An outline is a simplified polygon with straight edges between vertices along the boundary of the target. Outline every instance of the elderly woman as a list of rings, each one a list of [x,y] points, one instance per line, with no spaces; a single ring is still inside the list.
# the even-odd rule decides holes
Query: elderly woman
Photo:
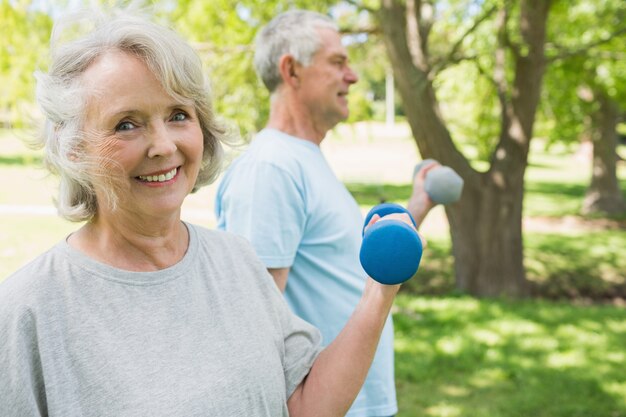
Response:
[[[187,43],[168,29],[124,12],[95,17],[91,32],[66,43],[59,43],[64,26],[54,28],[52,62],[48,74],[39,74],[37,97],[46,119],[41,142],[47,167],[61,178],[57,202],[59,214],[68,220],[85,222],[81,228],[5,280],[0,287],[0,413],[3,417],[46,416],[340,416],[346,412],[363,382],[398,286],[384,286],[370,280],[348,326],[332,345],[321,351],[318,331],[291,313],[270,276],[243,238],[181,222],[181,205],[188,194],[215,178],[219,168],[224,131],[216,121],[198,57]]]

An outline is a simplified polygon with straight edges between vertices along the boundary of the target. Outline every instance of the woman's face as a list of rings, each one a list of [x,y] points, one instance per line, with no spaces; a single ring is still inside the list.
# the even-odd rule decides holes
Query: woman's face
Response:
[[[184,199],[192,190],[202,163],[203,137],[199,121],[192,102],[182,102],[169,96],[147,66],[135,56],[119,51],[113,51],[100,56],[85,72],[81,78],[88,95],[84,126],[88,153],[97,158],[102,158],[98,172],[92,174],[98,201],[98,217],[111,212],[104,190],[112,189],[117,197],[118,209],[132,215],[144,218],[180,215],[180,208]]]

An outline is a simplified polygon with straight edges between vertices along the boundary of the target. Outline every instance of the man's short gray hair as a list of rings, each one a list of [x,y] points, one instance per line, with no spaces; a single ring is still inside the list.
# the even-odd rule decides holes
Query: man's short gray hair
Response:
[[[125,10],[92,10],[88,12],[76,13],[56,22],[51,39],[51,62],[47,73],[37,72],[37,100],[45,118],[43,130],[35,145],[44,148],[44,160],[47,168],[60,178],[59,192],[55,202],[60,215],[71,221],[88,221],[97,213],[98,207],[92,176],[102,171],[103,161],[95,159],[85,152],[85,144],[96,139],[83,129],[86,111],[85,104],[89,96],[81,80],[82,74],[97,58],[107,52],[116,50],[131,54],[145,63],[171,96],[193,102],[203,134],[203,162],[193,190],[214,180],[221,168],[222,154],[222,142],[226,136],[226,130],[216,120],[211,101],[208,83],[203,72],[201,61],[190,45],[173,31],[150,21],[147,17]],[[67,42],[61,42],[62,37],[87,27],[88,33]],[[116,202],[115,189],[104,189],[112,205]]]
[[[282,81],[278,67],[279,59],[286,54],[290,54],[302,65],[309,65],[313,56],[320,47],[320,37],[317,29],[327,28],[338,32],[338,27],[330,17],[316,12],[301,10],[291,10],[278,15],[267,24],[257,35],[255,45],[254,65],[257,73],[269,91],[273,93]]]

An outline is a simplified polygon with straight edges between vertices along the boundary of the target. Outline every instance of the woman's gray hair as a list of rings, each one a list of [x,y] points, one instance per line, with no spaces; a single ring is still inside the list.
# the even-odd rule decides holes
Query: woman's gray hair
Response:
[[[189,44],[169,28],[156,24],[136,12],[125,9],[106,12],[95,10],[71,14],[56,23],[51,36],[51,62],[47,73],[36,72],[37,84],[36,97],[45,117],[43,131],[34,146],[44,147],[44,159],[46,167],[60,178],[59,192],[55,202],[59,213],[62,217],[71,221],[83,221],[92,219],[98,209],[93,175],[99,175],[107,182],[107,174],[102,167],[113,162],[89,157],[85,149],[91,135],[83,129],[88,93],[81,82],[81,75],[97,58],[107,52],[117,50],[131,54],[144,62],[161,83],[166,91],[173,97],[193,103],[203,135],[204,148],[201,168],[193,191],[215,179],[221,168],[223,154],[222,143],[227,139],[227,131],[216,119],[212,105],[208,82],[203,72],[199,57]],[[108,188],[103,190],[114,208],[117,200],[114,187]],[[63,37],[87,29],[88,33],[68,41],[63,41]],[[109,184],[113,184],[115,180],[108,178]]]
[[[258,33],[255,43],[254,65],[257,73],[269,91],[273,93],[282,81],[278,67],[279,59],[286,54],[290,54],[300,63],[305,66],[309,65],[314,55],[320,47],[320,38],[318,30],[326,28],[337,31],[338,27],[330,17],[316,12],[301,10],[290,10],[275,17]]]

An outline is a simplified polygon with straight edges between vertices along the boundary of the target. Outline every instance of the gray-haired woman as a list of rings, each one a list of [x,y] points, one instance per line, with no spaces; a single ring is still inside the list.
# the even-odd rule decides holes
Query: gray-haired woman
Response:
[[[5,280],[0,287],[0,415],[5,416],[255,416],[344,415],[364,379],[398,286],[385,286],[369,281],[360,304],[339,338],[323,351],[317,330],[291,314],[269,274],[244,239],[181,222],[181,206],[187,194],[214,179],[219,169],[225,132],[215,120],[200,62],[192,48],[172,31],[124,11],[107,14],[90,13],[93,29],[68,43],[57,42],[74,23],[83,23],[84,18],[67,21],[55,26],[51,66],[47,74],[39,74],[37,97],[46,119],[41,141],[47,167],[61,179],[57,204],[60,215],[72,221],[85,221],[81,228]]]

